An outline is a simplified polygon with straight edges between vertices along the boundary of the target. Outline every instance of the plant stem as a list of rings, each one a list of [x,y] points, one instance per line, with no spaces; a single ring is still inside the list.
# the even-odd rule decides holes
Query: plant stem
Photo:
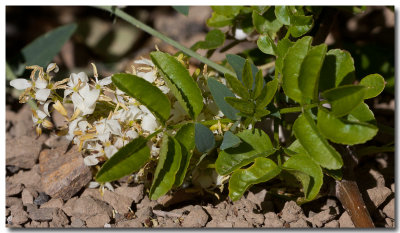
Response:
[[[235,75],[232,71],[202,56],[186,47],[174,40],[166,36],[152,28],[129,15],[123,11],[115,7],[109,6],[96,6],[96,8],[104,10],[114,14],[119,17],[140,29],[154,36],[159,38],[167,43],[180,50],[187,55],[195,58],[205,64],[213,68],[222,74],[227,73]]]
[[[325,100],[318,103],[315,103],[301,106],[296,107],[292,107],[280,109],[280,114],[285,114],[290,113],[301,112],[303,108],[305,110],[307,110],[316,107],[325,103],[327,103],[329,102]]]

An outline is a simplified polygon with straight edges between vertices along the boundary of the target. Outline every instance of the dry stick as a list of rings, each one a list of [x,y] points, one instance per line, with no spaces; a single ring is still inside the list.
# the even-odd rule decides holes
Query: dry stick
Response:
[[[373,228],[375,227],[361,195],[354,177],[354,168],[357,164],[359,162],[349,147],[347,147],[347,152],[344,157],[343,179],[339,181],[336,181],[335,190],[335,195],[340,201],[342,205],[349,215],[354,223],[355,227],[360,228]]]

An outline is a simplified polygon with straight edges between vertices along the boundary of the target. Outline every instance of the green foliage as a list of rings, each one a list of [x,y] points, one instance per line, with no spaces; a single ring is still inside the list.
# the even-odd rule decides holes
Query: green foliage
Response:
[[[299,179],[302,184],[305,196],[305,199],[309,201],[314,199],[318,194],[323,183],[323,175],[321,167],[317,164],[307,155],[299,153],[290,157],[283,165],[283,168],[287,170],[293,174],[298,179]]]
[[[362,85],[366,87],[367,88],[366,91],[364,98],[367,99],[373,98],[377,96],[382,92],[385,87],[385,81],[383,77],[381,75],[377,74],[372,74],[365,77],[360,81],[360,85]]]
[[[150,53],[151,58],[153,62],[162,73],[164,77],[164,80],[181,105],[190,116],[191,118],[195,119],[201,111],[203,107],[203,98],[200,90],[198,86],[191,76],[186,68],[177,60],[172,56],[166,53],[158,51]]]
[[[237,77],[240,81],[243,81],[242,78],[243,71],[246,60],[240,56],[231,54],[227,54],[226,57],[226,58],[228,62],[232,67],[236,73]],[[250,63],[253,77],[255,76],[258,71],[258,69],[254,64]]]
[[[215,146],[215,139],[213,134],[210,129],[200,123],[196,123],[195,126],[195,143],[197,150],[201,153],[206,153],[213,149]]]
[[[147,139],[140,137],[135,139],[123,147],[108,160],[102,166],[96,177],[96,182],[107,182],[117,180],[125,176],[137,171],[143,167],[147,163],[150,158],[150,149],[146,146]]]
[[[204,41],[199,41],[194,44],[194,45],[190,48],[194,50],[201,49],[215,49],[223,45],[225,41],[225,34],[219,30],[218,29],[214,29],[208,32]]]
[[[223,140],[221,144],[220,149],[223,150],[234,147],[238,146],[241,142],[240,138],[232,133],[231,131],[226,131],[224,134]]]
[[[365,94],[365,87],[360,85],[346,85],[342,86],[328,90],[322,93],[323,97],[328,100],[331,105],[332,110],[332,114],[337,117],[340,117],[348,114],[356,107],[363,102]]]
[[[236,134],[236,136],[240,138],[242,142],[236,147],[223,150],[219,153],[218,157],[215,164],[217,172],[221,175],[225,175],[230,173],[237,169],[242,167],[254,161],[255,158],[260,157],[266,157],[270,155],[275,151],[269,138],[263,131],[259,129],[253,130],[245,130]]]
[[[215,102],[219,108],[223,113],[225,116],[232,120],[234,120],[238,119],[238,116],[236,115],[239,111],[234,108],[225,101],[225,97],[235,97],[235,96],[227,87],[216,80],[216,79],[212,78],[208,78],[207,83],[208,86]]]
[[[171,106],[169,99],[156,87],[144,79],[140,77],[134,75],[123,73],[115,74],[111,77],[113,82],[118,88],[139,101],[144,105],[164,124],[168,119],[170,115]],[[153,93],[150,95],[147,93]]]
[[[261,35],[258,39],[257,41],[257,45],[258,47],[263,53],[273,55],[277,55],[277,48],[273,41],[269,36],[265,35]]]
[[[318,129],[314,121],[311,117],[309,113],[305,112],[298,117],[294,123],[293,127],[293,131],[296,137],[307,152],[314,161],[323,167],[329,169],[338,169],[342,167],[343,163],[341,156],[328,142],[321,134]]]
[[[261,157],[255,159],[253,165],[248,168],[244,169],[239,169],[233,172],[230,179],[229,184],[229,196],[233,201],[237,201],[241,198],[243,194],[251,185],[264,182],[270,180],[279,174],[281,170],[271,159]]]
[[[189,12],[189,6],[172,6],[176,11],[186,16],[188,16]]]
[[[369,140],[373,138],[378,132],[378,128],[374,125],[368,123],[362,122],[357,122],[351,121],[344,119],[338,118],[321,107],[318,112],[318,121],[317,126],[322,135],[328,139],[333,142],[347,145],[351,145],[364,143]]]
[[[151,200],[157,199],[168,192],[173,186],[175,182],[175,176],[179,170],[181,165],[182,153],[180,143],[174,138],[164,134],[161,147],[158,163],[156,168],[152,185],[150,189],[149,195]]]
[[[271,7],[267,10],[262,14],[261,14],[256,10],[253,11],[252,16],[252,22],[257,32],[260,34],[268,35],[272,37],[276,34],[283,25],[276,17],[274,11],[274,7]]]
[[[180,167],[176,175],[175,184],[173,185],[177,187],[181,185],[182,185],[189,165],[192,157],[195,144],[194,137],[195,139],[195,128],[193,123],[188,123],[184,125],[183,125],[176,134],[175,138],[180,144],[182,157]]]
[[[73,34],[77,28],[77,24],[69,24],[67,25],[61,26],[41,36],[26,46],[21,50],[22,55],[27,66],[32,65],[36,65],[44,67],[48,65],[51,61],[57,54],[65,43]]]

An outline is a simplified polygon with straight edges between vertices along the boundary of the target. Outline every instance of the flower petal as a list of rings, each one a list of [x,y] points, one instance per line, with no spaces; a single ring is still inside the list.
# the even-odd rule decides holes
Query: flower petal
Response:
[[[142,64],[154,67],[154,64],[151,60],[143,58],[144,59],[137,60],[133,62],[136,64]]]
[[[157,122],[154,116],[153,116],[149,114],[145,116],[144,116],[142,120],[141,125],[142,129],[151,132],[149,133],[153,133],[158,126]]]
[[[107,157],[110,158],[115,154],[118,150],[115,146],[111,145],[106,147],[105,146],[104,150]]]
[[[112,81],[111,76],[107,76],[109,77],[103,78],[103,79],[99,81],[99,83],[101,86],[110,85],[108,84],[112,83]]]
[[[16,89],[19,90],[24,90],[32,86],[31,82],[25,79],[18,78],[20,79],[15,79],[10,81],[10,85]]]
[[[36,92],[35,97],[35,99],[39,101],[44,102],[46,101],[50,94],[50,89],[40,89]]]
[[[48,83],[47,82],[47,81],[41,78],[39,78],[35,83],[35,87],[41,89],[42,89],[46,88]]]
[[[84,158],[84,164],[87,166],[92,166],[97,165],[99,161],[98,160],[94,155],[91,155]]]

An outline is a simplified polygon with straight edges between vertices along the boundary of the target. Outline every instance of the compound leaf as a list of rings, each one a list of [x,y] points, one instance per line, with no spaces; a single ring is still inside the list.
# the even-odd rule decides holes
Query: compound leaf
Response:
[[[264,109],[271,101],[275,95],[276,92],[278,87],[278,79],[273,79],[266,84],[262,90],[260,95],[256,100],[256,108],[259,109]]]
[[[235,97],[234,93],[224,85],[215,79],[211,77],[207,79],[207,84],[209,88],[215,102],[219,108],[225,116],[232,120],[236,120],[240,118],[240,117],[235,114],[239,113],[239,111],[234,108],[229,104],[225,101],[225,97]]]
[[[251,102],[233,97],[225,97],[225,101],[233,107],[243,113],[247,115],[250,115],[254,113],[254,104]]]
[[[248,100],[250,97],[249,91],[243,85],[237,78],[232,75],[228,73],[225,73],[225,77],[228,82],[230,86],[236,94],[243,98],[244,100]]]

